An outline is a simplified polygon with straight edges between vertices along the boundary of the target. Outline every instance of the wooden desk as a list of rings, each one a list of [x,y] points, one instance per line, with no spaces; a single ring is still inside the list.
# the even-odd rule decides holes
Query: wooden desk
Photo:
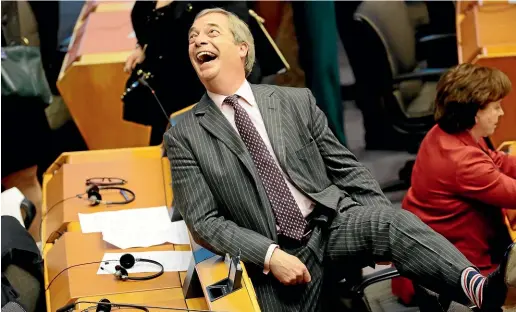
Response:
[[[70,222],[78,221],[78,213],[86,213],[103,211],[153,207],[170,205],[167,201],[164,180],[163,163],[161,158],[145,158],[139,160],[97,163],[64,164],[54,173],[53,177],[45,182],[45,199],[42,210],[46,216],[43,223],[42,233],[43,241],[53,241],[55,235],[49,235],[57,231],[62,232]],[[136,195],[134,201],[125,205],[112,205],[108,207],[102,204],[92,207],[86,199],[71,198],[77,194],[84,193],[86,188],[85,184],[86,178],[99,177],[118,177],[127,180],[127,184],[123,186],[133,191]],[[100,191],[104,200],[119,200],[123,199],[117,191]]]
[[[65,57],[57,83],[58,88],[89,149],[102,149],[145,146],[149,145],[150,127],[122,120],[123,105],[121,96],[125,88],[125,84],[129,76],[123,72],[123,67],[127,58],[132,52],[136,43],[136,38],[132,35],[133,31],[130,16],[133,1],[126,1],[118,3],[99,3],[93,4],[87,1],[74,30],[68,52]]]
[[[457,7],[457,32],[459,63],[467,62],[500,69],[507,74],[512,83],[516,87],[516,32],[508,30],[516,28],[516,5],[505,1],[485,1],[480,5],[478,1],[459,1]],[[516,91],[512,91],[503,102],[505,114],[501,119],[495,132],[490,138],[494,146],[499,146],[502,142],[516,140]]]
[[[67,304],[81,300],[96,302],[105,297],[112,302],[156,305],[161,306],[219,311],[260,311],[252,284],[243,266],[244,271],[243,275],[242,288],[213,302],[209,302],[203,296],[185,299],[181,288],[187,272],[169,272],[154,280],[134,283],[117,281],[112,275],[96,275],[100,263],[71,268],[57,277],[46,294],[48,311],[52,311]],[[86,176],[119,176],[128,180],[127,187],[135,191],[138,199],[139,187],[146,194],[154,192],[160,188],[152,183],[161,184],[161,191],[159,196],[151,196],[150,200],[157,198],[166,199],[167,205],[172,197],[170,169],[168,159],[162,157],[161,146],[123,149],[113,150],[64,153],[49,168],[44,175],[43,188],[43,210],[50,206],[46,204],[56,200],[54,193],[61,193],[62,199],[69,192],[74,196],[76,187],[83,189]],[[105,212],[106,207],[91,208],[86,203],[79,206],[64,207],[65,203],[54,208],[60,210],[57,224],[66,224],[66,232],[53,243],[45,244],[43,252],[45,263],[45,279],[46,285],[64,268],[76,264],[100,260],[105,252],[123,252],[103,241],[100,233],[82,234],[76,213],[83,209],[91,213],[93,208]],[[219,256],[213,256],[197,264],[196,268],[202,286],[210,285],[227,276],[228,269]],[[190,250],[190,245],[175,245],[167,244],[148,248],[134,248],[125,251],[172,250]],[[129,172],[139,179],[135,185],[130,184],[133,179],[125,174]],[[77,309],[84,309],[91,304],[79,304]],[[51,211],[48,217],[52,219],[56,218]],[[114,209],[127,209],[128,205]]]
[[[47,301],[50,305],[50,312],[78,298],[139,291],[176,288],[181,291],[181,284],[178,272],[166,272],[160,277],[146,281],[121,281],[114,278],[112,274],[102,275],[96,274],[100,264],[96,263],[72,268],[59,275],[50,286],[47,292]],[[64,269],[73,265],[102,260],[105,252],[169,251],[174,250],[174,245],[168,244],[146,248],[133,248],[122,251],[103,241],[101,233],[84,234],[79,232],[69,232],[62,235],[48,251],[45,256],[45,288],[55,276]]]

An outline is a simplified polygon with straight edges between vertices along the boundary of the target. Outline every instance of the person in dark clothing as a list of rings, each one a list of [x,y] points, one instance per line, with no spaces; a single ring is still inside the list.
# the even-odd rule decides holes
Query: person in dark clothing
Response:
[[[167,115],[196,103],[204,92],[204,88],[193,69],[188,56],[188,49],[184,48],[188,43],[188,31],[197,13],[207,8],[216,7],[221,7],[236,14],[245,21],[249,20],[248,8],[245,1],[230,1],[226,2],[206,1],[185,2],[181,1],[136,1],[131,13],[132,23],[137,40],[137,45],[134,51],[128,58],[123,71],[132,72],[140,62],[145,71],[151,72],[154,78],[148,83],[154,90]],[[147,121],[131,120],[135,122],[147,124],[152,126],[150,145],[157,145],[161,143],[168,122],[157,102],[145,102],[138,105],[135,116],[147,116]],[[255,67],[250,81],[259,82],[259,71]]]
[[[39,239],[39,221],[41,216],[42,194],[41,186],[37,174],[38,166],[42,166],[48,159],[52,132],[44,109],[49,105],[39,97],[27,97],[14,95],[2,95],[1,146],[3,151],[1,165],[2,188],[7,189],[17,187],[36,207],[36,213],[35,220],[28,230],[37,242]],[[58,9],[57,4],[46,7],[48,16],[44,17],[42,6],[31,1],[4,1],[1,6],[2,10],[2,29],[1,48],[28,44],[36,45],[26,37],[38,36],[41,55],[41,60],[47,78],[50,71],[52,54],[57,44],[57,27],[45,27],[55,22],[49,21],[53,16],[57,16]],[[37,35],[26,30],[30,24],[37,24]],[[48,81],[50,86],[55,86],[55,82]],[[7,58],[2,52],[2,59]],[[34,20],[28,20],[34,15]],[[31,150],[26,150],[29,144]]]

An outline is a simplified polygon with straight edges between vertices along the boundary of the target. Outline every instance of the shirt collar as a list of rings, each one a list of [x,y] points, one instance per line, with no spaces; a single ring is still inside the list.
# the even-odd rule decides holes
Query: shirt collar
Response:
[[[252,106],[254,106],[256,103],[251,87],[248,81],[244,80],[243,84],[240,87],[235,93],[237,95],[241,98],[248,104]],[[222,95],[207,91],[208,96],[210,97],[213,102],[217,105],[217,107],[221,108],[224,100],[228,95]]]

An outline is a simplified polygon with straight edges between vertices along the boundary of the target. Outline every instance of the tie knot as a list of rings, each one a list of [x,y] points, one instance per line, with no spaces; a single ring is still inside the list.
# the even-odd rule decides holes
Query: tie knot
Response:
[[[234,95],[229,96],[224,99],[224,103],[228,104],[232,106],[233,106],[238,103],[238,95],[234,94]]]

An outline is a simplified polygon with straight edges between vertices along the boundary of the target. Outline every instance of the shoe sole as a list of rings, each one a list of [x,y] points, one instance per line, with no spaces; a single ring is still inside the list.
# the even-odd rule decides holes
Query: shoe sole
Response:
[[[505,283],[507,287],[508,291],[507,290],[507,295],[504,306],[508,308],[509,307],[516,307],[516,244],[512,244],[508,250],[507,263],[505,275]]]

